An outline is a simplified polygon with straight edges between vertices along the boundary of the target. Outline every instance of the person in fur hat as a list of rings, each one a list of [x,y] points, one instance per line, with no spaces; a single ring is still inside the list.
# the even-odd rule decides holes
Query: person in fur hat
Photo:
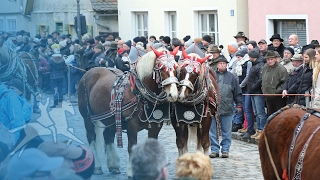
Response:
[[[277,51],[280,55],[282,59],[283,57],[283,53],[285,49],[285,45],[284,47],[283,42],[284,41],[280,36],[279,34],[277,34],[273,35],[270,39],[270,40],[272,43],[268,45],[268,50]]]

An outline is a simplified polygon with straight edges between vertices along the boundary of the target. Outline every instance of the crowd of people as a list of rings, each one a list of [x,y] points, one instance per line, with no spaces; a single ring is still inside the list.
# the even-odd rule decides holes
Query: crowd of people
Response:
[[[219,121],[213,120],[210,130],[211,153],[209,158],[218,158],[221,152],[221,158],[228,158],[231,144],[231,132],[240,132],[243,139],[255,138],[260,139],[268,116],[272,114],[287,104],[293,103],[314,108],[320,108],[320,81],[318,77],[320,70],[320,47],[317,40],[312,40],[310,44],[299,46],[299,37],[295,34],[290,35],[287,45],[278,33],[270,37],[270,45],[263,39],[258,41],[250,40],[243,32],[239,32],[234,36],[235,40],[227,45],[228,57],[224,56],[223,46],[214,44],[214,40],[210,35],[206,35],[201,38],[192,38],[188,35],[181,39],[161,35],[158,39],[154,36],[147,37],[141,36],[126,41],[108,34],[99,35],[93,38],[87,34],[83,35],[81,40],[72,38],[70,34],[62,35],[56,32],[47,35],[43,33],[32,38],[27,32],[19,31],[13,36],[6,32],[0,35],[2,41],[12,41],[17,52],[29,52],[37,59],[40,80],[39,87],[44,91],[51,91],[55,103],[50,108],[56,108],[59,102],[63,101],[63,95],[67,93],[67,68],[70,68],[70,94],[76,93],[76,84],[84,73],[92,68],[99,67],[117,68],[123,71],[130,71],[131,64],[137,60],[130,57],[130,52],[136,51],[140,57],[154,48],[165,47],[170,51],[177,47],[191,48],[211,57],[206,61],[216,74],[216,78],[220,92],[221,100],[219,111]],[[22,111],[26,110],[17,127],[11,126],[11,120],[0,121],[10,130],[23,126],[29,119],[30,106],[24,106],[22,95],[23,89],[20,88],[19,83],[14,81],[6,85],[0,85],[0,89],[9,92],[0,94],[0,99],[5,97],[12,93],[16,93],[16,102],[20,102],[19,107]],[[163,161],[157,174],[149,174],[153,177],[165,176],[165,165]],[[220,123],[222,137],[219,143],[217,135],[217,122]],[[183,59],[182,54],[177,52],[176,61]],[[7,111],[2,108],[0,113]],[[18,141],[19,135],[14,139]],[[185,160],[179,158],[178,162]],[[143,176],[136,173],[137,177]],[[191,155],[187,159],[192,159]]]

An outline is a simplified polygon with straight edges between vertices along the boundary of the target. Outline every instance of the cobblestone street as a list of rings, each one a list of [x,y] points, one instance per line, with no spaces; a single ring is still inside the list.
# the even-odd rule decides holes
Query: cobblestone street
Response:
[[[233,140],[230,152],[230,157],[226,159],[220,158],[210,159],[214,168],[214,172],[213,179],[219,179],[223,180],[232,179],[263,179],[261,169],[257,145],[250,143],[237,140]],[[68,128],[59,126],[59,128],[67,129],[70,131],[74,131],[75,136],[86,144],[87,142],[85,135],[86,133],[81,115],[80,114],[76,103],[70,103],[70,101],[65,101],[62,108],[61,106],[55,109],[60,109],[60,111],[51,111],[51,119],[55,116],[61,117],[63,110],[66,115]],[[175,142],[175,133],[173,127],[170,125],[164,125],[159,135],[159,140],[164,144],[170,165],[168,166],[169,172],[169,179],[175,178],[175,162],[178,156],[178,151]],[[126,133],[123,133],[124,148],[117,148],[120,157],[121,165],[121,169],[120,167],[121,174],[113,174],[109,173],[106,164],[105,155],[101,155],[102,159],[101,161],[104,174],[102,175],[97,175],[93,176],[92,180],[123,180],[127,179],[126,174],[126,166],[128,162],[127,143],[127,138]],[[138,133],[138,142],[147,138],[147,131],[145,130]],[[64,141],[69,139],[65,136],[59,134],[57,136],[58,141]],[[190,153],[195,151],[195,146],[190,145],[189,149]],[[64,108],[68,106],[74,108],[74,113],[70,108],[67,112]],[[34,114],[33,119],[37,119],[39,115]],[[79,144],[73,140],[72,144],[74,145]],[[51,134],[46,137],[51,138]],[[49,113],[51,109],[47,109]],[[50,105],[54,102],[50,102],[49,107]],[[42,103],[44,103],[44,97]]]

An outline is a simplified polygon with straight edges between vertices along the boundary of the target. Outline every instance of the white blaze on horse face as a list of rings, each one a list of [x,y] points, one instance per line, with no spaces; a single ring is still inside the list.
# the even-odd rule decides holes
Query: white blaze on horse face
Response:
[[[182,86],[179,96],[179,100],[183,100],[185,97],[185,91],[187,87],[185,86],[186,85]],[[184,79],[185,81],[189,81],[189,74],[191,73],[186,73],[186,75]]]
[[[175,102],[177,100],[178,96],[178,91],[176,83],[172,83],[170,86],[170,90],[169,94],[172,96],[169,96],[170,100],[169,101],[171,100],[171,102]],[[170,69],[169,72],[170,77],[175,77],[174,74],[174,69]]]

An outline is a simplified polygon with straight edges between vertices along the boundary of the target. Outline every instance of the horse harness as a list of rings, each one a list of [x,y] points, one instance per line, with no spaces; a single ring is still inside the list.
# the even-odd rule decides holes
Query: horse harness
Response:
[[[320,118],[320,112],[314,109],[304,107],[299,105],[293,104],[289,104],[271,115],[267,120],[267,121],[266,125],[270,123],[273,118],[285,110],[291,108],[297,108],[305,110],[307,113],[303,116],[298,124],[295,129],[294,132],[289,151],[287,159],[287,169],[285,169],[282,175],[283,179],[287,180],[291,179],[291,161],[293,152],[296,146],[296,142],[304,126],[307,119],[312,115],[316,116],[316,117]],[[299,154],[298,160],[294,170],[294,174],[293,179],[296,180],[300,180],[301,178],[303,167],[303,161],[305,157],[308,146],[315,133],[320,129],[319,125],[312,133],[305,143],[303,147],[303,148]],[[280,180],[280,178],[274,163],[272,157],[268,143],[268,142],[266,137],[264,133],[264,137],[267,149],[268,154],[276,176],[278,180]]]

